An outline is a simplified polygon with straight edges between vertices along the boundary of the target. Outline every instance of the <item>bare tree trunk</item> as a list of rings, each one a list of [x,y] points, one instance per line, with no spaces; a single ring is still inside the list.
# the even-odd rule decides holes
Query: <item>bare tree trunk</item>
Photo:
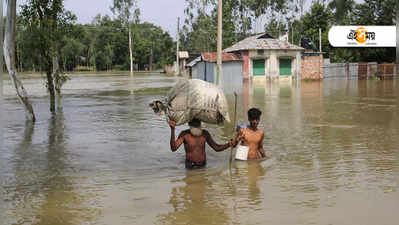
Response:
[[[151,46],[151,52],[149,62],[149,70],[152,71],[153,69],[153,49]]]
[[[130,74],[132,78],[133,76],[133,54],[132,45],[132,41],[131,28],[129,23],[128,27],[129,25],[129,43],[130,59]]]
[[[26,113],[27,119],[35,122],[35,115],[31,104],[28,98],[27,93],[19,79],[16,76],[15,54],[15,50],[16,20],[16,0],[8,0],[7,5],[7,16],[5,32],[4,49],[5,56],[5,60],[10,77],[13,83],[17,93],[18,98],[24,106]]]
[[[46,68],[46,73],[48,89],[50,96],[50,111],[51,113],[55,113],[55,95],[54,80],[52,75],[52,71],[47,69]]]
[[[56,56],[55,54],[52,58],[53,69],[52,76],[54,79],[54,84],[56,92],[56,93],[59,97],[61,95],[61,91],[62,81],[60,80],[59,67],[59,62],[57,54]]]

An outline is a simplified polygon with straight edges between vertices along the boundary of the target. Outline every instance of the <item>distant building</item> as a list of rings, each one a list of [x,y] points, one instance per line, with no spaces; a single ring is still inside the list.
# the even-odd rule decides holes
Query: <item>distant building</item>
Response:
[[[260,80],[268,78],[290,78],[301,79],[301,54],[304,50],[303,48],[292,44],[284,40],[275,39],[268,34],[262,33],[245,39],[224,50],[222,58],[222,83],[236,84],[236,82],[241,84],[244,79]],[[216,52],[201,53],[201,56],[190,62],[187,67],[191,68],[191,72],[192,78],[196,78],[215,83],[216,79]]]
[[[207,81],[212,83],[216,83],[217,59],[217,52],[202,52],[201,55],[187,64],[187,67],[191,68],[191,78],[199,79]],[[222,55],[222,82],[233,79],[242,82],[242,62],[239,56],[235,54],[231,53],[225,53],[225,51]]]
[[[278,40],[265,33],[260,34],[249,37],[224,50],[223,52],[239,54],[242,61],[242,69],[243,79],[255,79],[278,78],[284,77],[285,78],[290,78],[301,79],[301,52],[305,50],[303,48],[292,44],[285,40]]]

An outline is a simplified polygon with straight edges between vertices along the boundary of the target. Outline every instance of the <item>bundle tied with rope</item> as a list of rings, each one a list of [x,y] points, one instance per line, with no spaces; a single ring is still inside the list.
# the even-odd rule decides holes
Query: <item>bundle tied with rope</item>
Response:
[[[182,79],[170,90],[165,99],[161,100],[156,100],[150,103],[150,106],[157,115],[162,116],[166,116],[167,120],[171,120],[177,123],[175,125],[182,125],[196,118],[206,123],[215,124],[220,124],[225,121],[230,122],[228,111],[228,102],[222,90],[214,84],[197,79]]]

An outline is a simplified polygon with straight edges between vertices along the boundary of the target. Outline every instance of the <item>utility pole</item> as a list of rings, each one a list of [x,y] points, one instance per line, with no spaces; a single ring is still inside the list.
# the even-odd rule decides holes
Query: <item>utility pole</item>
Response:
[[[322,50],[322,46],[321,33],[321,28],[319,28],[319,51],[321,54]]]
[[[0,105],[2,105],[3,83],[3,42],[3,0],[0,0]],[[1,131],[0,142],[0,148],[2,148],[3,133]],[[4,110],[0,110],[0,123],[2,126],[2,117],[3,119],[2,111]]]
[[[3,85],[2,85],[3,67],[3,32],[3,0],[0,0],[0,100],[2,100],[2,89]],[[2,111],[1,109],[0,112]],[[2,118],[1,116],[0,118]]]
[[[397,4],[396,7],[396,76],[397,76],[399,68],[399,30],[398,26],[399,16],[399,8]]]
[[[180,18],[178,16],[177,27],[177,39],[176,37],[177,43],[176,58],[176,74],[179,75],[180,73],[179,58],[179,22]]]
[[[217,36],[217,74],[216,83],[217,85],[221,85],[222,67],[222,0],[218,0],[218,17]]]

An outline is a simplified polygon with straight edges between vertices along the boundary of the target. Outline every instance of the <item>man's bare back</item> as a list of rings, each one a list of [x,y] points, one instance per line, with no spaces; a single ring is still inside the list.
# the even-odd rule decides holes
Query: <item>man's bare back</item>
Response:
[[[181,132],[175,141],[175,134],[174,130],[176,125],[174,121],[168,121],[171,128],[171,134],[170,145],[172,152],[176,151],[184,142],[184,146],[186,154],[186,168],[190,163],[193,165],[206,165],[206,160],[205,143],[208,143],[209,146],[217,152],[222,151],[233,145],[231,141],[223,145],[220,145],[215,142],[207,130],[202,130],[202,134],[198,136],[194,136],[189,130],[185,130]]]

